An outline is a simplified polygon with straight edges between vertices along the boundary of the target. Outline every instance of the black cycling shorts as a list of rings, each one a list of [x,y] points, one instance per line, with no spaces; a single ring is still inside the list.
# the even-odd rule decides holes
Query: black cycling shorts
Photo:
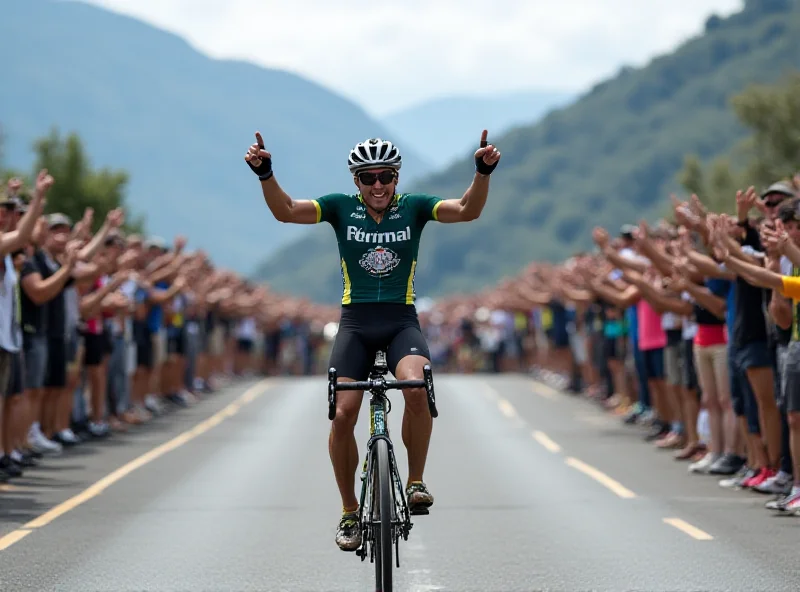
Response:
[[[338,376],[360,381],[367,380],[374,364],[377,351],[382,350],[386,352],[388,370],[394,375],[399,361],[408,355],[418,355],[430,360],[429,350],[421,330],[415,307],[411,305],[392,303],[358,303],[343,306],[338,330],[331,353],[329,367],[335,368]]]

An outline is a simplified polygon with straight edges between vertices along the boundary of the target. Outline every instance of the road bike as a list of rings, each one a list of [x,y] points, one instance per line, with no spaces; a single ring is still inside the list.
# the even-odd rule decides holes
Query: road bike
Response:
[[[404,490],[398,470],[388,425],[387,416],[391,409],[391,404],[386,392],[393,389],[425,388],[430,412],[433,418],[439,417],[435,399],[431,367],[425,364],[422,380],[393,381],[384,379],[388,371],[385,352],[378,351],[368,381],[337,383],[337,373],[335,368],[330,368],[328,374],[329,419],[334,420],[336,409],[336,392],[348,390],[362,390],[371,394],[369,405],[370,435],[367,445],[367,451],[361,474],[362,482],[359,511],[359,523],[362,535],[362,544],[355,552],[364,561],[368,556],[375,564],[376,592],[392,592],[393,559],[399,569],[399,540],[408,540],[412,524]],[[428,514],[427,508],[414,514]]]

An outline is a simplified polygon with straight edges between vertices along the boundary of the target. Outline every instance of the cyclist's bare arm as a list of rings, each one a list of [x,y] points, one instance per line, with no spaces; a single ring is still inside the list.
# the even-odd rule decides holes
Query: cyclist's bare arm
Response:
[[[436,219],[442,223],[452,223],[473,221],[479,217],[485,205],[489,190],[489,180],[491,172],[500,160],[501,154],[494,145],[487,143],[487,131],[483,130],[481,138],[480,147],[474,154],[477,169],[472,183],[460,199],[452,199],[444,200],[437,206]],[[490,167],[483,175],[479,167]]]
[[[256,142],[250,146],[244,158],[254,172],[258,174],[261,181],[262,192],[266,203],[276,220],[286,223],[305,224],[314,224],[318,222],[317,206],[311,200],[293,200],[280,186],[276,180],[272,171],[271,154],[265,149],[263,140],[259,131],[255,133]]]
[[[472,183],[461,199],[447,199],[442,201],[437,208],[436,217],[437,221],[444,223],[450,223],[467,222],[477,219],[480,215],[485,205],[488,196],[489,186],[489,175],[481,175],[476,173]]]
[[[313,201],[309,200],[295,200],[282,190],[274,176],[265,181],[261,181],[262,192],[266,203],[272,213],[277,220],[284,223],[307,224],[316,224],[318,220],[317,208]]]

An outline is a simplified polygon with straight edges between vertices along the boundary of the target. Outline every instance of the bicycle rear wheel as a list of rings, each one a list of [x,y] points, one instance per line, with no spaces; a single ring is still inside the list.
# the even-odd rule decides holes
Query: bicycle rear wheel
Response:
[[[390,469],[388,443],[383,438],[375,440],[374,447],[377,491],[375,493],[376,503],[374,507],[378,514],[379,522],[373,529],[374,537],[376,568],[376,592],[392,592],[393,560],[394,556],[393,549],[392,524],[394,509],[392,493],[393,486]]]

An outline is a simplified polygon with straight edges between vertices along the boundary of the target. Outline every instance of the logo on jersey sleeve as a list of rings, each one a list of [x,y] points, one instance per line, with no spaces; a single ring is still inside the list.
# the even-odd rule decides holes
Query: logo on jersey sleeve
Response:
[[[358,263],[372,276],[379,276],[387,274],[397,267],[400,261],[398,255],[392,250],[379,245],[365,252]]]

